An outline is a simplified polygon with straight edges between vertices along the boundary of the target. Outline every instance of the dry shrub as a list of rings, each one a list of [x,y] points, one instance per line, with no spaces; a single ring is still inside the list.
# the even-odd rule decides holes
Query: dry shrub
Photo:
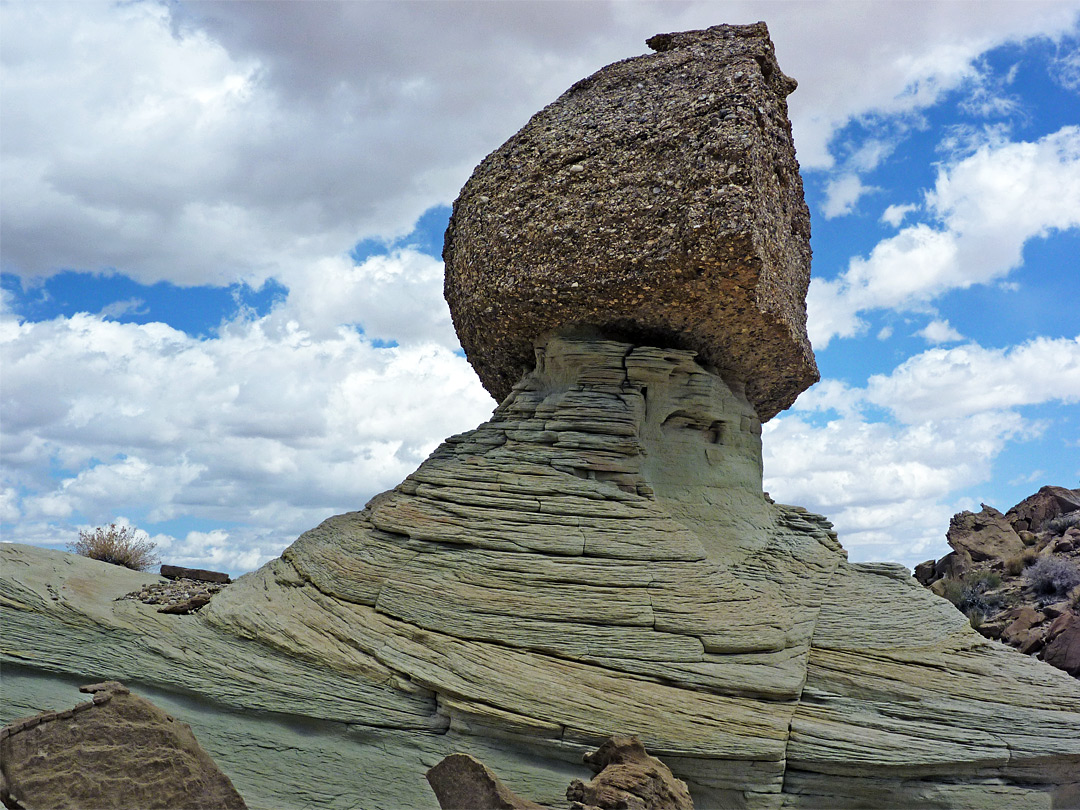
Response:
[[[1053,597],[1064,596],[1080,584],[1080,567],[1068,560],[1056,557],[1045,557],[1040,559],[1026,570],[1024,576],[1026,582],[1036,594]]]
[[[1029,566],[1036,562],[1039,558],[1038,553],[1033,549],[1028,548],[1021,553],[1007,559],[1004,564],[1004,569],[1007,574],[1011,576],[1015,576],[1021,573]]]
[[[69,550],[82,556],[121,566],[138,571],[148,570],[161,561],[156,552],[156,544],[148,540],[138,539],[136,528],[129,526],[118,526],[114,523],[106,527],[99,527],[91,531],[79,531],[79,541],[69,544]]]
[[[1005,573],[1011,576],[1019,575],[1031,562],[1026,558],[1025,554],[1018,554],[1007,559],[1004,564]]]
[[[973,626],[977,627],[976,620],[981,624],[982,619],[998,610],[1004,601],[1000,594],[987,593],[1001,585],[1001,576],[994,571],[970,571],[959,579],[943,579],[942,595],[968,616]],[[979,619],[972,618],[978,613]]]

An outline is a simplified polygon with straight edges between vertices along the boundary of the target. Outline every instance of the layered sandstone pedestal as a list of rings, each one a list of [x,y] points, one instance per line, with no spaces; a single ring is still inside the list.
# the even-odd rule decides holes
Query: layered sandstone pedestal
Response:
[[[559,103],[591,111],[604,106],[586,94],[615,80],[609,106],[645,104],[631,89],[675,89],[713,110],[685,149],[701,149],[701,178],[680,163],[674,174],[705,194],[666,201],[662,215],[614,172],[612,201],[594,190],[564,205],[612,204],[628,219],[583,242],[632,259],[616,273],[617,260],[588,269],[588,251],[560,264],[532,265],[527,228],[563,222],[557,194],[481,240],[462,219],[514,210],[480,174],[469,183],[448,237],[448,292],[469,358],[502,401],[489,422],[446,441],[396,489],[301,536],[281,557],[234,583],[198,614],[170,617],[138,602],[112,600],[143,585],[149,577],[51,551],[0,545],[5,710],[15,717],[70,703],[68,679],[121,679],[187,722],[251,807],[436,807],[424,773],[452,752],[469,753],[488,765],[515,793],[558,808],[569,781],[585,776],[580,757],[614,734],[635,735],[686,784],[698,808],[1061,807],[1080,805],[1080,685],[1073,677],[979,636],[950,604],[922,588],[899,565],[850,563],[826,519],[767,499],[761,485],[761,422],[793,399],[814,377],[801,300],[808,252],[800,196],[783,197],[798,181],[778,106],[791,86],[775,66],[763,25],[660,37],[660,54],[614,66],[572,89]],[[745,133],[746,153],[715,152],[736,170],[720,173],[709,140],[716,117]],[[739,197],[723,181],[746,174],[771,202],[709,203]],[[627,125],[626,150],[669,125],[640,113],[642,130]],[[661,66],[680,81],[623,81],[639,64]],[[557,306],[538,307],[531,296],[545,283],[558,286]],[[731,226],[695,228],[697,207]],[[675,160],[676,137],[663,141],[654,159]],[[477,351],[487,327],[497,351]],[[610,317],[589,314],[590,301],[602,301]],[[517,313],[491,320],[487,306]],[[647,172],[652,152],[636,159]]]
[[[1064,673],[979,636],[950,605],[921,587],[896,565],[850,565],[825,519],[770,502],[760,492],[760,425],[745,395],[695,363],[690,353],[598,340],[554,339],[489,423],[446,441],[413,475],[360,512],[335,517],[300,538],[281,558],[235,582],[198,615],[170,617],[136,601],[112,601],[148,576],[29,546],[1,545],[5,701],[40,709],[68,673],[105,675],[133,685],[187,722],[251,807],[435,807],[423,773],[447,754],[462,750],[485,762],[518,794],[559,807],[568,781],[583,776],[579,756],[615,732],[635,734],[687,784],[698,807],[1043,807],[1075,805],[1080,752],[1080,685]]]

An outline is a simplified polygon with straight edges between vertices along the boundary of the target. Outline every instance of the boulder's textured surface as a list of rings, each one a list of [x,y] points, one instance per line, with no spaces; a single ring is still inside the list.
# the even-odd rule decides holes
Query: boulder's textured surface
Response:
[[[966,511],[953,515],[947,533],[947,542],[968,561],[979,562],[991,559],[1003,560],[1021,553],[1024,549],[1025,544],[1005,515],[992,507],[983,504],[979,514]]]
[[[571,810],[693,810],[693,803],[686,785],[675,777],[667,766],[658,759],[649,755],[637,737],[613,736],[594,752],[585,755],[584,761],[596,775],[589,783],[574,779],[567,791],[567,798],[571,803]]]
[[[953,516],[946,538],[955,550],[939,561],[929,560],[916,567],[916,578],[938,595],[946,597],[967,616],[982,635],[1004,642],[1080,679],[1080,490],[1048,486],[1014,506],[1005,514],[985,505],[980,513],[963,512]]]
[[[115,681],[83,686],[80,691],[92,695],[92,700],[58,712],[47,712],[14,722],[0,730],[0,797],[6,807],[88,810],[140,810],[186,808],[190,810],[244,810],[245,804],[228,779],[199,745],[189,727]]]
[[[545,810],[542,806],[518,796],[503,784],[494,773],[474,757],[466,754],[453,754],[428,771],[427,779],[439,802],[441,810]]]
[[[72,671],[138,682],[191,726],[252,808],[435,807],[423,774],[449,754],[467,752],[491,766],[514,794],[559,807],[584,753],[617,732],[634,734],[684,782],[698,807],[1068,806],[1080,769],[1080,684],[1064,673],[978,635],[952,606],[923,589],[899,566],[849,564],[824,518],[767,501],[761,491],[760,423],[746,397],[684,352],[603,341],[555,339],[543,347],[536,367],[486,424],[448,440],[399,487],[374,499],[364,511],[335,517],[301,537],[281,558],[231,584],[197,614],[172,617],[134,600],[113,601],[155,578],[67,554],[0,544],[0,603],[3,607],[4,710],[40,700],[48,685]]]
[[[1006,517],[1016,532],[1027,531],[1037,533],[1052,528],[1048,525],[1051,521],[1080,510],[1080,490],[1054,486],[1044,486],[1036,493],[1030,496],[1008,510]],[[1070,525],[1080,525],[1079,517]],[[1065,526],[1056,529],[1060,532]]]
[[[810,227],[784,99],[796,86],[778,67],[765,24],[760,23],[654,36],[648,43],[658,52],[616,63],[577,83],[480,164],[456,201],[445,241],[446,295],[463,348],[487,389],[501,402],[532,364],[534,342],[560,330],[582,325],[633,341],[696,350],[703,363],[746,385],[746,396],[762,421],[772,417],[819,377],[807,336],[805,300],[810,268]]]

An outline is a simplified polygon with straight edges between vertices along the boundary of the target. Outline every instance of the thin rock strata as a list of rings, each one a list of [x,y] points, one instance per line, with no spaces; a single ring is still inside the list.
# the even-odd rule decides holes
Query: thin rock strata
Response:
[[[799,508],[770,503],[760,490],[760,426],[746,396],[684,352],[572,337],[554,339],[543,347],[537,365],[486,424],[448,440],[396,489],[303,535],[282,557],[233,583],[195,616],[159,616],[150,605],[110,599],[131,589],[134,572],[117,572],[114,592],[92,596],[103,577],[60,566],[44,551],[4,544],[5,662],[60,672],[92,667],[203,695],[238,714],[300,716],[353,730],[331,750],[384,777],[353,781],[348,796],[366,806],[424,806],[423,763],[465,750],[490,763],[514,792],[548,805],[561,804],[570,762],[617,731],[633,733],[685,783],[698,806],[861,807],[886,803],[993,807],[1073,801],[1080,756],[1080,689],[1073,678],[980,637],[952,606],[925,590],[897,565],[849,565],[827,521]],[[245,796],[265,796],[268,807],[301,807],[309,800],[294,783],[326,777],[313,736],[274,752],[261,745],[258,766],[245,764],[246,748],[226,745],[233,722],[199,731]],[[264,773],[275,756],[297,757],[269,786]],[[312,745],[311,760],[283,752]]]

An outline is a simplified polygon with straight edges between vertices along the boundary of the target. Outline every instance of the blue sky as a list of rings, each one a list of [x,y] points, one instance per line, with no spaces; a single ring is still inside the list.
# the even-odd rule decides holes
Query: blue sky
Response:
[[[765,428],[766,490],[832,518],[852,558],[915,562],[943,555],[949,516],[984,501],[1003,510],[1045,484],[1080,487],[1080,137],[1080,2],[982,3],[731,2],[605,3],[582,4],[518,3],[13,3],[2,6],[0,277],[0,523],[3,539],[62,547],[83,528],[119,520],[147,530],[171,561],[241,572],[272,558],[300,532],[399,483],[445,436],[476,426],[494,407],[460,352],[441,293],[441,244],[451,202],[476,163],[574,81],[615,60],[645,52],[644,39],[654,33],[765,19],[783,69],[801,83],[788,101],[812,219],[814,257],[809,326],[823,380]]]

